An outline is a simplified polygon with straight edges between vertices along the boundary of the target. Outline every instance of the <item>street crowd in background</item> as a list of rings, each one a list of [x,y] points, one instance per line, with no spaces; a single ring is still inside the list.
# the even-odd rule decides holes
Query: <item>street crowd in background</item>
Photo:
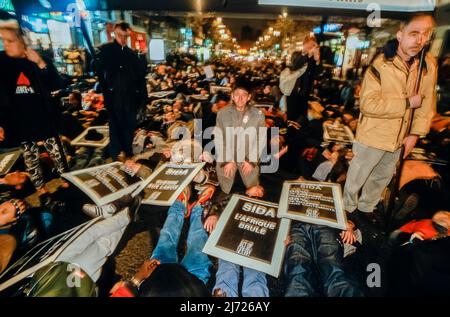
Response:
[[[23,155],[12,171],[0,178],[0,274],[36,244],[96,217],[103,217],[69,250],[64,251],[52,267],[52,274],[35,275],[30,283],[35,283],[29,296],[111,296],[115,297],[184,296],[264,297],[271,296],[387,296],[450,293],[450,190],[449,166],[406,158],[400,178],[396,167],[401,154],[407,157],[415,146],[445,161],[450,161],[450,122],[448,114],[436,112],[435,77],[442,76],[437,61],[427,55],[420,92],[413,92],[420,52],[427,40],[417,39],[434,28],[431,16],[418,15],[405,22],[397,35],[361,74],[351,69],[346,81],[334,79],[332,69],[322,63],[319,45],[314,37],[305,37],[302,51],[295,52],[285,60],[263,59],[250,62],[230,57],[214,57],[203,65],[190,54],[171,52],[164,63],[149,64],[144,56],[126,46],[130,25],[120,21],[114,26],[115,40],[99,47],[92,61],[93,76],[80,77],[69,82],[63,80],[50,60],[25,45],[19,30],[14,24],[0,27],[0,34],[6,51],[0,53],[0,152],[21,148]],[[286,249],[281,275],[276,279],[261,272],[206,255],[202,249],[232,194],[237,193],[277,204],[285,180],[303,180],[339,183],[342,189],[347,218],[347,231],[293,220],[285,243]],[[164,162],[207,162],[170,208],[139,205],[139,197],[125,196],[107,205],[96,206],[74,186],[64,182],[54,189],[47,185],[63,173],[120,161],[130,170],[146,177]],[[257,128],[278,128],[278,135],[267,134],[266,147],[276,149],[254,159],[215,161],[214,154],[202,150],[208,140],[193,138],[200,122],[201,129],[249,126]],[[151,256],[141,260],[140,267],[131,278],[114,274],[114,258],[138,230],[151,232]],[[71,142],[87,128],[108,125],[110,142],[106,147],[72,146]],[[323,140],[325,125],[345,125],[356,137],[353,143]],[[69,263],[78,263],[82,269],[83,287],[74,290],[64,285]],[[368,267],[375,262],[381,269],[381,284],[374,287],[367,282]],[[263,166],[269,159],[277,161],[277,171],[262,174]],[[94,129],[86,138],[98,141],[103,136]],[[191,138],[179,140],[176,131],[190,131]],[[186,155],[180,149],[199,148],[198,155]],[[398,179],[398,192],[391,184]],[[39,197],[31,202],[30,195]]]

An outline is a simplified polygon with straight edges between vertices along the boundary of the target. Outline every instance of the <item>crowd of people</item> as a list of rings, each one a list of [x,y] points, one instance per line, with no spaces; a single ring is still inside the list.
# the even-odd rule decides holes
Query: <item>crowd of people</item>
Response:
[[[405,22],[397,34],[393,52],[391,42],[359,78],[342,83],[332,78],[332,69],[322,65],[319,45],[314,37],[304,38],[302,51],[294,52],[288,60],[261,60],[248,62],[227,57],[214,57],[203,66],[193,56],[171,53],[164,64],[147,65],[146,58],[126,46],[131,26],[121,21],[114,26],[115,40],[100,47],[93,61],[94,79],[82,78],[65,86],[51,62],[26,45],[16,24],[0,26],[0,34],[6,51],[0,53],[0,152],[21,148],[24,157],[14,165],[14,171],[0,177],[0,274],[36,244],[94,218],[100,219],[52,263],[34,274],[27,289],[27,296],[111,296],[115,297],[192,296],[262,297],[271,296],[359,296],[445,294],[450,293],[450,235],[449,167],[406,158],[416,146],[449,162],[449,118],[435,112],[435,87],[438,68],[433,58],[427,54],[419,92],[415,89],[419,55],[434,25],[431,16],[417,15]],[[270,202],[279,203],[283,181],[304,180],[337,183],[341,185],[347,217],[347,231],[296,221],[291,222],[281,276],[276,279],[262,272],[209,256],[201,251],[232,195],[237,193]],[[204,167],[169,208],[140,205],[140,196],[127,195],[109,204],[96,206],[77,187],[59,179],[62,173],[117,161],[122,161],[131,173],[147,177],[164,162],[184,163],[205,162]],[[106,272],[114,257],[127,243],[137,226],[151,232],[153,248],[150,256],[132,278],[122,281],[118,275]],[[72,141],[87,128],[109,125],[109,145],[104,147],[73,146]],[[245,144],[240,153],[229,147],[231,136],[225,133],[227,127],[254,128],[257,133],[252,144],[264,144],[254,153]],[[346,126],[355,136],[354,142],[324,140],[325,125]],[[217,137],[213,153],[204,150],[208,140],[195,138],[213,126],[227,136],[220,143]],[[82,286],[75,289],[64,285],[72,262],[81,268]],[[381,282],[374,286],[368,284],[368,267],[374,263],[381,268]],[[95,141],[104,138],[95,128],[87,137]],[[397,167],[403,145],[405,159],[400,173]],[[278,168],[270,172],[262,171],[275,161]],[[277,128],[279,133],[273,135],[260,128]],[[180,139],[180,131],[191,137]],[[14,291],[8,295],[24,295]]]

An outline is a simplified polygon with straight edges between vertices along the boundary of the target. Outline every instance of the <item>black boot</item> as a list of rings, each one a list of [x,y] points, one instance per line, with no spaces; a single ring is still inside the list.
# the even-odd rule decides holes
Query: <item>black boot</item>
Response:
[[[142,200],[142,197],[139,195],[135,196],[137,197],[132,198],[131,204],[129,206],[128,211],[129,209],[129,214],[131,221],[136,222],[137,222],[138,218],[138,212],[140,208]]]
[[[362,235],[363,239],[363,243],[378,249],[385,243],[385,233],[371,221],[369,220],[367,215],[363,212],[357,209],[351,213],[347,213],[347,218],[355,224],[357,228],[361,230]]]

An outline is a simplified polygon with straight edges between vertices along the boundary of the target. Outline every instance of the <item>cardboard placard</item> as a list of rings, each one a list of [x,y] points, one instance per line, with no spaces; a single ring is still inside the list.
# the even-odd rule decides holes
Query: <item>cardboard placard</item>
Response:
[[[441,160],[443,159],[438,158],[436,154],[431,152],[427,152],[427,151],[421,148],[414,148],[411,152],[409,156],[408,155],[407,160],[411,160],[422,161],[435,165],[446,165],[449,163],[445,160]]]
[[[274,104],[273,103],[269,103],[257,102],[259,103],[255,103],[253,106],[257,108],[270,108],[274,106]]]
[[[209,95],[195,94],[197,95],[190,95],[189,98],[201,101],[205,101],[209,99]]]
[[[325,125],[324,126],[324,136],[323,134],[324,141],[329,142],[335,142],[347,144],[351,144],[354,140],[354,136],[353,133],[350,128],[346,126],[341,124],[337,125],[333,124],[327,124]]]
[[[141,203],[151,205],[170,206],[173,204],[178,196],[193,179],[203,167],[206,163],[181,164],[165,163],[155,170],[146,182],[147,184],[144,190],[144,197]]]
[[[211,95],[216,94],[221,91],[227,94],[230,94],[232,90],[232,88],[231,87],[215,86],[210,86],[210,93],[213,94]]]
[[[22,152],[20,149],[14,151],[3,153],[0,154],[0,176],[6,175],[14,165],[20,156],[21,156]]]
[[[279,217],[282,217],[314,224],[328,226],[344,230],[346,230],[346,218],[340,185],[336,183],[305,181],[284,181],[279,207]]]
[[[278,209],[278,205],[271,203],[238,195],[233,195],[227,206],[225,207],[215,228],[204,247],[203,252],[221,259],[269,274],[275,277],[279,276],[284,257],[285,247],[284,242],[288,234],[290,221],[287,219],[281,219],[277,217]]]
[[[174,94],[176,92],[173,90],[169,90],[171,91],[162,91],[149,93],[148,96],[151,98],[156,98],[158,99],[165,98],[170,95]]]
[[[68,180],[76,186],[92,199],[95,204],[100,205],[104,205],[122,197],[124,195],[129,194],[135,190],[142,183],[142,179],[136,176],[132,176],[125,168],[123,163],[119,162],[115,162],[103,165],[76,171],[62,174],[62,177]]]
[[[110,140],[109,135],[109,127],[107,126],[92,126],[94,127],[90,127],[85,130],[71,142],[72,147],[73,146],[81,146],[100,147],[104,147],[108,145]],[[97,141],[95,140],[87,140],[86,137],[88,133],[93,130],[95,130],[99,133],[103,135],[102,139]]]

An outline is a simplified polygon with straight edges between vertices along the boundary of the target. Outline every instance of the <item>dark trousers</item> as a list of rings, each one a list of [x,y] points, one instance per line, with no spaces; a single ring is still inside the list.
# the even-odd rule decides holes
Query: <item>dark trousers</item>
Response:
[[[110,154],[114,161],[116,160],[121,151],[124,151],[127,157],[131,157],[133,154],[132,149],[132,145],[134,134],[136,127],[137,123],[136,116],[136,112],[131,110],[128,108],[116,108],[109,111],[109,122],[110,144],[109,143]]]
[[[29,141],[27,142],[22,142],[21,146],[23,153],[26,169],[30,176],[30,178],[35,187],[39,188],[44,185],[43,172],[41,167],[39,158],[40,158],[39,148],[36,141]],[[44,146],[54,163],[55,167],[59,174],[66,172],[67,170],[65,155],[63,148],[61,148],[59,143],[56,139],[56,137],[52,137],[44,140],[43,141]]]
[[[324,295],[328,297],[347,297],[362,296],[361,292],[349,278],[345,273],[343,269],[343,248],[339,239],[339,230],[334,229],[327,227],[298,222],[294,222],[291,227],[290,242],[287,248],[286,252],[284,268],[287,281],[285,296],[306,297],[320,296]]]
[[[298,121],[301,116],[306,118],[308,106],[307,97],[304,97],[298,94],[294,93],[287,97],[287,119],[289,120],[298,122]]]

